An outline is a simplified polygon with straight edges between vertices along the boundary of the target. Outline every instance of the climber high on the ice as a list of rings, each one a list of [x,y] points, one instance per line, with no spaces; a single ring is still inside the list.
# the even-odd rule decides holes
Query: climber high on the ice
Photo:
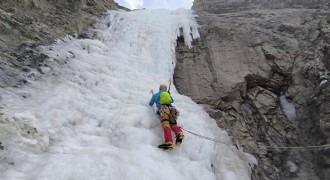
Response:
[[[153,106],[154,103],[156,103],[157,109],[157,114],[159,117],[164,132],[165,142],[165,143],[158,146],[158,147],[166,150],[168,149],[169,150],[173,149],[173,141],[171,133],[171,129],[175,132],[176,136],[176,142],[175,142],[177,146],[181,144],[184,137],[183,133],[181,129],[177,124],[176,120],[179,113],[177,109],[170,104],[174,102],[174,101],[172,97],[167,89],[167,87],[165,84],[161,84],[159,88],[159,92],[153,95],[149,103],[150,106]]]

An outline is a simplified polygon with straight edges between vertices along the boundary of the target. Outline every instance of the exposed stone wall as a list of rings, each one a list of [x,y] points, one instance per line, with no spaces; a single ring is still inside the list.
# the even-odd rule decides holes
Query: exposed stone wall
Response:
[[[299,8],[326,9],[330,7],[330,2],[327,0],[215,0],[196,0],[193,5],[193,9],[199,12],[207,12],[219,14],[237,12],[245,10],[258,9],[272,9],[295,8]]]
[[[174,82],[179,92],[189,96],[198,103],[202,104],[212,117],[216,119],[219,127],[226,129],[233,138],[233,142],[237,142],[243,146],[245,151],[249,152],[259,159],[259,164],[254,170],[253,179],[327,179],[329,173],[329,151],[313,151],[287,152],[265,151],[261,148],[265,146],[299,146],[325,144],[330,144],[329,133],[330,127],[326,127],[330,117],[328,111],[330,103],[329,68],[329,63],[330,11],[325,9],[300,9],[254,10],[223,14],[218,14],[202,11],[198,12],[198,20],[201,27],[201,39],[193,42],[194,47],[190,49],[184,45],[182,38],[179,38],[176,51],[177,61]],[[206,1],[195,0],[194,4],[202,4]],[[212,6],[216,8],[216,3]]]

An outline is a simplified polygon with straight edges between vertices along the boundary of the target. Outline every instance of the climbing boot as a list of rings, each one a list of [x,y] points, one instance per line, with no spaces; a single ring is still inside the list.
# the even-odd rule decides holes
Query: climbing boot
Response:
[[[177,134],[176,139],[176,146],[179,146],[182,142],[182,141],[184,138],[183,132],[181,132]]]
[[[159,145],[158,148],[165,150],[172,150],[173,148],[173,144],[170,142],[166,142],[166,143]]]

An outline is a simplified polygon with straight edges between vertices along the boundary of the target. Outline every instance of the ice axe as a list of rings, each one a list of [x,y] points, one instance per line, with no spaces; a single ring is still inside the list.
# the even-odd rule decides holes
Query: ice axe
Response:
[[[154,113],[157,115],[157,111],[155,110],[153,106],[150,108],[152,108]],[[150,94],[152,94],[152,97],[154,95],[154,91],[152,90],[151,89]]]

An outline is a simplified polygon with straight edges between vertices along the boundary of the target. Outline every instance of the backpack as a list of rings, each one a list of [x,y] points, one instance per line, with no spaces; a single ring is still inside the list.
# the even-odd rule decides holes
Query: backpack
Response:
[[[170,94],[168,93],[170,92],[168,92],[164,91],[166,92],[161,92],[160,95],[160,104],[163,105],[168,105],[172,103],[172,99]]]
[[[167,120],[171,123],[169,124],[176,124],[176,121],[178,117],[180,114],[180,112],[173,106],[167,106],[163,105],[157,112],[158,114],[161,118],[161,120]]]

